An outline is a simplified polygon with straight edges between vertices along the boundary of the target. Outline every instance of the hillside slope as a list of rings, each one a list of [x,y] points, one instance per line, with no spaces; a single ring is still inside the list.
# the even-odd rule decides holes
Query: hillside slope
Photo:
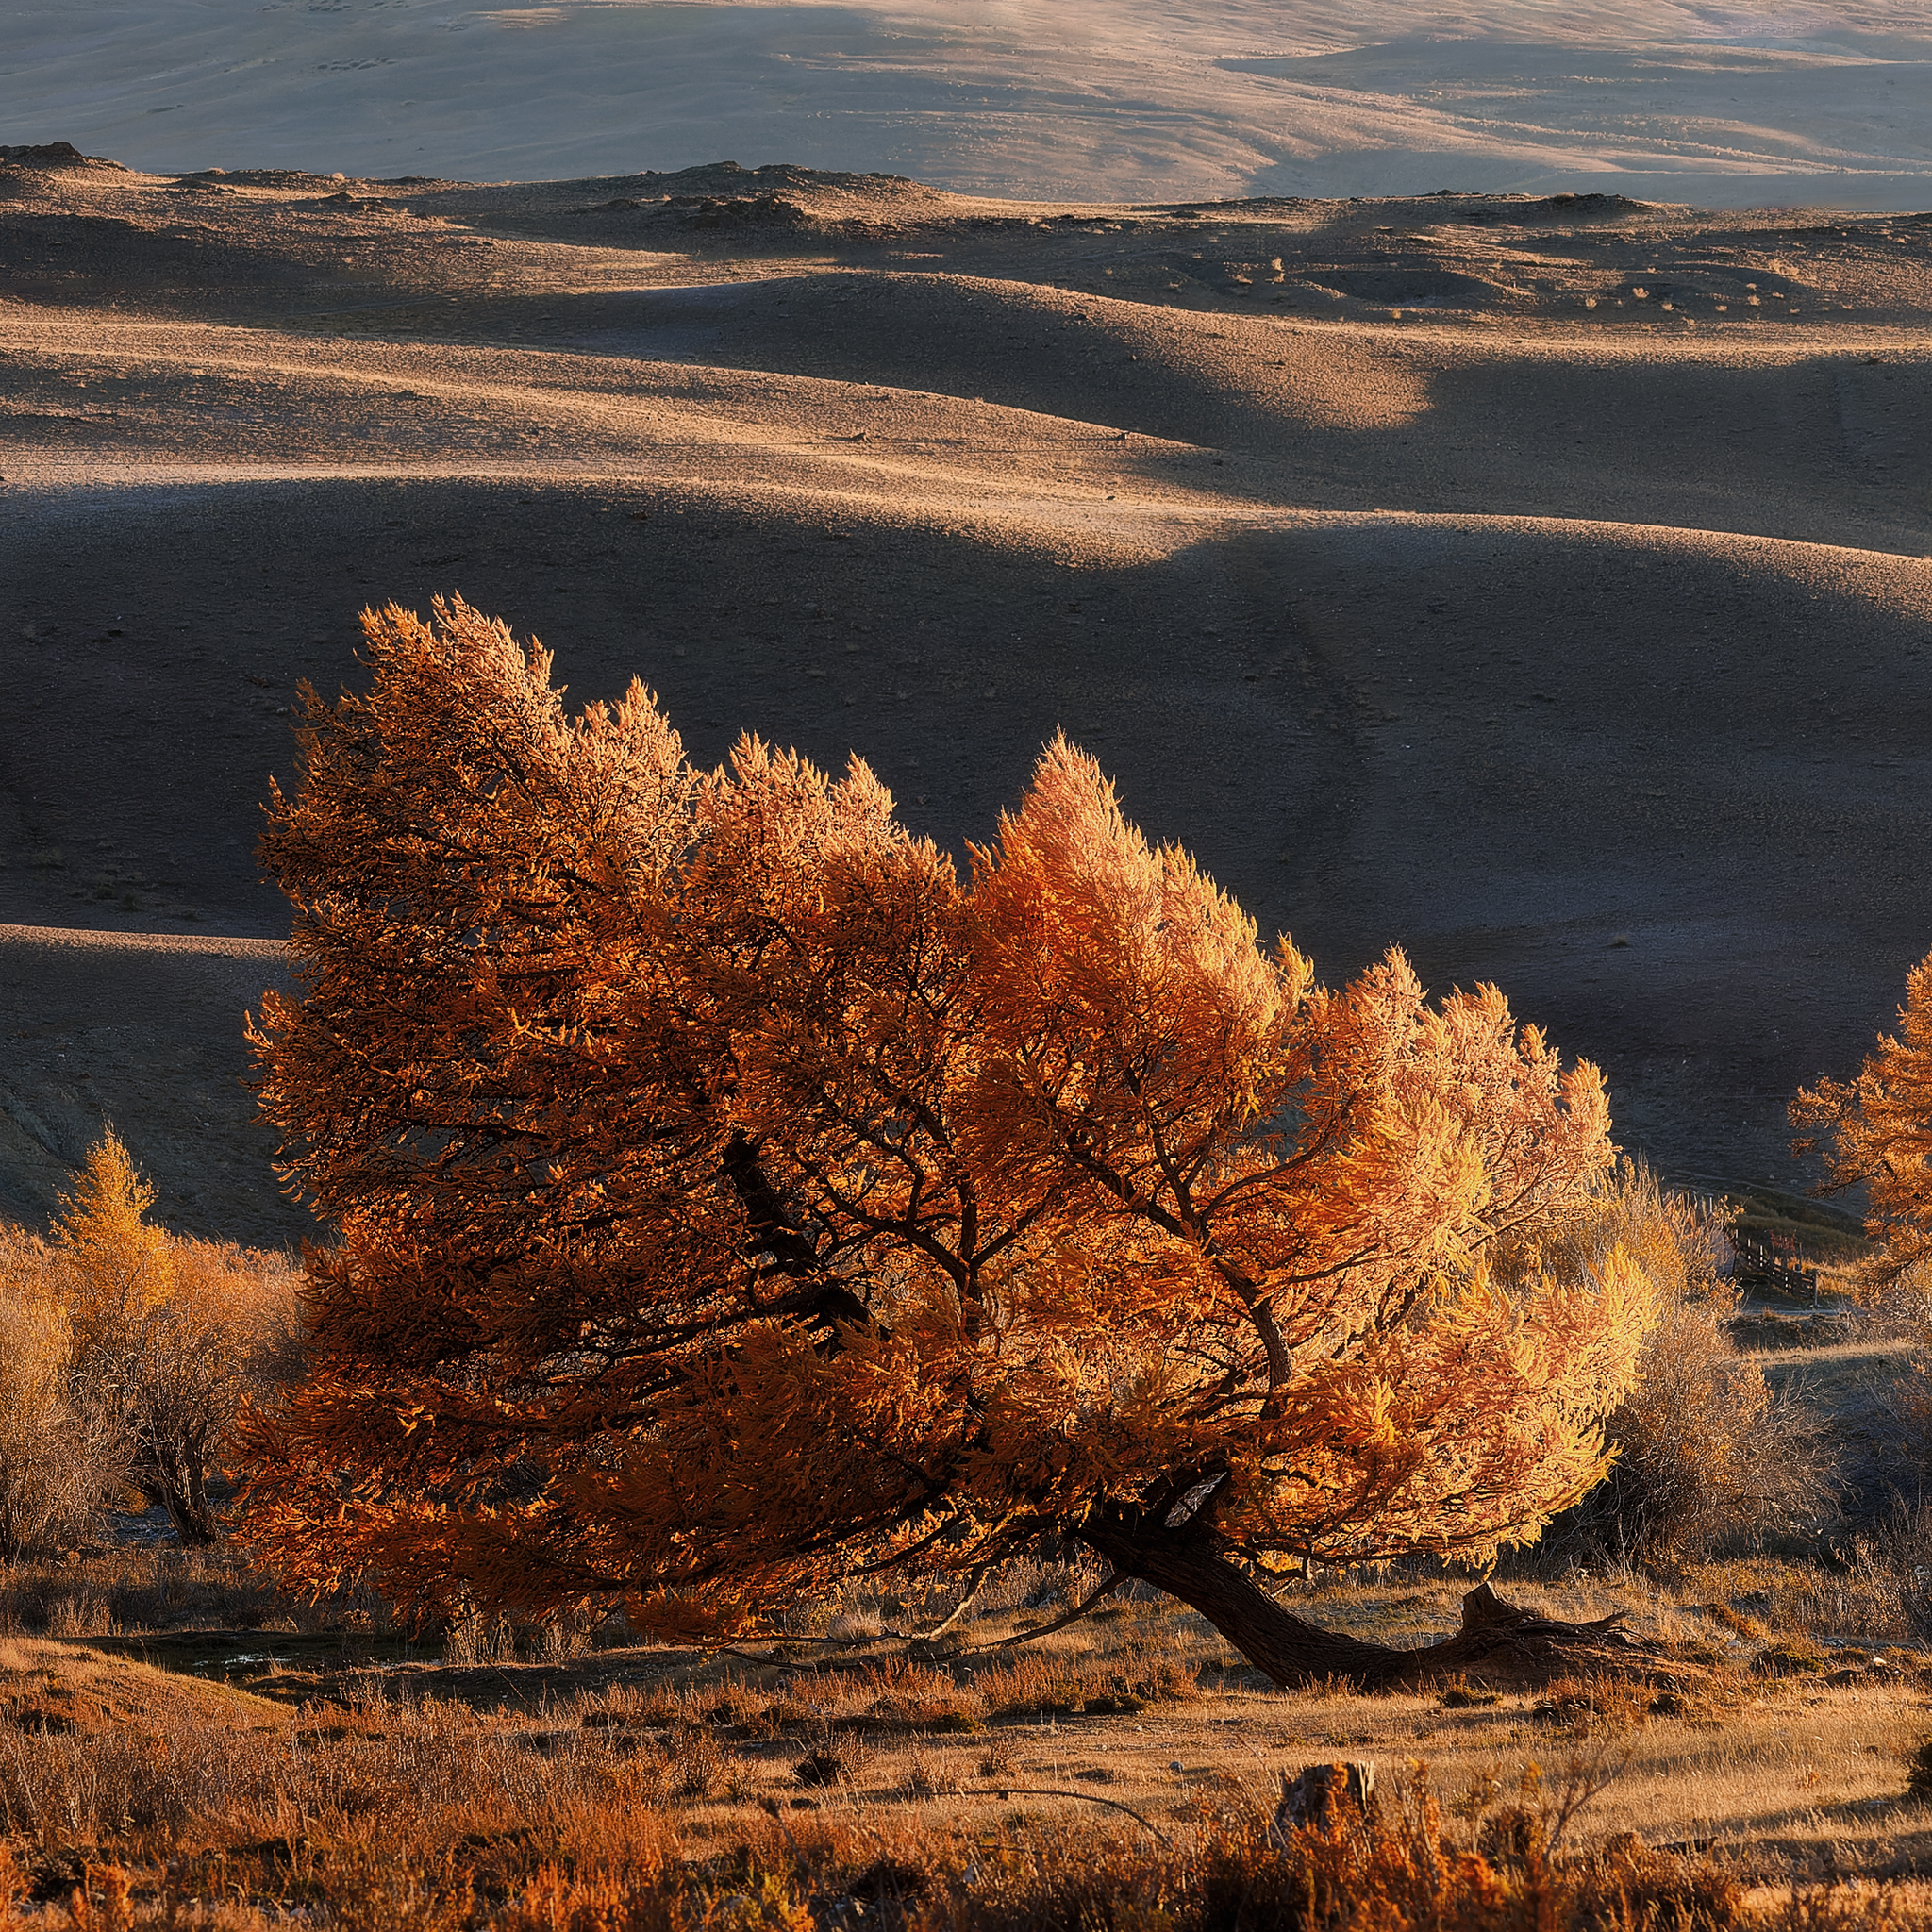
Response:
[[[16,1054],[0,1062],[0,1197],[16,1215],[42,1210],[93,1124],[112,1117],[156,1172],[175,1225],[291,1239],[308,1224],[276,1194],[242,1086],[241,1013],[278,972],[285,909],[252,857],[268,779],[291,774],[296,686],[354,680],[359,608],[454,591],[548,643],[577,702],[645,677],[704,760],[750,729],[836,764],[856,750],[876,765],[911,824],[962,849],[1014,795],[1041,741],[1060,725],[1102,758],[1149,831],[1187,841],[1270,929],[1289,928],[1332,979],[1401,941],[1437,987],[1492,977],[1565,1048],[1607,1065],[1622,1134],[1678,1175],[1791,1183],[1782,1106],[1799,1079],[1853,1063],[1932,937],[1923,864],[1932,758],[1931,221],[1695,216],[1636,203],[1485,197],[1141,208],[984,203],[902,182],[781,169],[493,187],[140,175],[53,158],[0,169],[0,420],[10,556],[5,697],[18,728],[0,758],[0,973]]]

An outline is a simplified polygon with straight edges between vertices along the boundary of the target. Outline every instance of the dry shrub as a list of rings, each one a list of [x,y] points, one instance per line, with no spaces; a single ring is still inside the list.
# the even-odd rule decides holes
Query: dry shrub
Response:
[[[1081,1709],[1086,1699],[1078,1663],[1048,1653],[1023,1652],[977,1671],[973,1682],[993,1715],[1067,1715]]]
[[[1815,1629],[1873,1641],[1902,1638],[1921,1644],[1932,1640],[1932,1503],[1895,1498],[1888,1515],[1852,1535],[1840,1554],[1845,1562],[1841,1573],[1818,1578],[1817,1591],[1835,1600],[1811,1621]]]
[[[1719,1212],[1663,1189],[1645,1166],[1626,1161],[1583,1214],[1534,1252],[1539,1264],[1557,1273],[1587,1273],[1620,1246],[1639,1263],[1657,1289],[1658,1318],[1641,1357],[1637,1385],[1605,1424],[1617,1458],[1607,1480],[1547,1531],[1542,1547],[1553,1553],[1584,1550],[1650,1568],[1678,1568],[1724,1549],[1750,1547],[1771,1534],[1806,1527],[1835,1490],[1833,1462],[1825,1422],[1792,1393],[1772,1390],[1757,1364],[1739,1351],[1725,1326],[1738,1307],[1738,1292],[1718,1272],[1726,1241]]]
[[[880,1667],[875,1679],[879,1690],[865,1709],[868,1720],[892,1728],[962,1735],[979,1729],[987,1712],[987,1700],[977,1686],[962,1687],[942,1672],[892,1659]]]
[[[792,1775],[800,1785],[827,1787],[858,1783],[871,1771],[877,1759],[876,1747],[860,1733],[848,1730],[835,1732],[828,1726],[820,1729],[813,1735],[809,1751],[792,1767]]]
[[[1752,1641],[1769,1642],[1771,1633],[1760,1620],[1740,1610],[1719,1598],[1706,1604],[1690,1607],[1710,1618],[1731,1633]]]
[[[1753,1693],[1748,1681],[1735,1672],[1714,1671],[1678,1684],[1654,1685],[1634,1677],[1607,1674],[1564,1677],[1553,1681],[1533,1709],[1533,1716],[1561,1733],[1579,1738],[1614,1736],[1659,1719],[1683,1721],[1703,1725],[1721,1725],[1738,1716]]]
[[[1018,1610],[1059,1612],[1093,1594],[1106,1574],[1106,1567],[1082,1552],[1060,1559],[1016,1559],[1001,1565],[983,1584],[975,1596],[975,1607],[982,1614],[992,1615]]]
[[[1907,1792],[1910,1797],[1923,1801],[1932,1797],[1932,1739],[1918,1746],[1909,1756],[1907,1761]]]
[[[1534,1716],[1566,1734],[1581,1737],[1623,1732],[1648,1722],[1657,1692],[1649,1685],[1632,1677],[1609,1674],[1563,1677],[1553,1681],[1534,1708]]]
[[[1103,1657],[1071,1657],[1048,1652],[1019,1651],[976,1672],[973,1685],[994,1715],[1115,1715],[1131,1713],[1151,1703],[1188,1701],[1200,1694],[1194,1667],[1173,1650],[1156,1643],[1128,1643]]]
[[[707,1798],[725,1781],[726,1758],[714,1736],[708,1730],[690,1729],[677,1732],[666,1746],[667,1783],[675,1795],[687,1799]]]
[[[1661,1690],[1651,1704],[1652,1716],[1683,1720],[1702,1726],[1720,1727],[1740,1716],[1755,1694],[1748,1681],[1734,1670],[1719,1669],[1685,1685]]]
[[[516,1632],[514,1623],[507,1616],[486,1612],[473,1607],[453,1617],[445,1628],[441,1650],[443,1662],[456,1668],[469,1668],[513,1661],[516,1657]]]
[[[662,1888],[647,1892],[624,1876],[608,1871],[568,1871],[553,1864],[541,1868],[495,1923],[506,1932],[681,1932],[689,1924],[675,1892]],[[740,1913],[718,1923],[741,1926],[784,1924],[768,1916],[758,1918]],[[798,1932],[808,1932],[809,1918],[798,1925]]]
[[[1881,1248],[1846,1277],[1846,1287],[1907,1343],[1889,1401],[1899,1450],[1918,1478],[1916,1489],[1932,1494],[1932,1259],[1921,1259],[1902,1266],[1895,1256]],[[1886,1526],[1895,1538],[1899,1524]]]
[[[1674,1567],[1702,1558],[1722,1547],[1748,1546],[1773,1532],[1801,1528],[1814,1518],[1831,1490],[1824,1421],[1793,1395],[1771,1389],[1757,1365],[1739,1353],[1724,1330],[1720,1307],[1668,1301],[1644,1352],[1638,1386],[1607,1421],[1607,1432],[1619,1455],[1609,1477],[1575,1512],[1575,1524],[1598,1548],[1650,1567]]]
[[[908,1768],[906,1790],[908,1796],[919,1800],[957,1794],[964,1789],[964,1777],[950,1758],[939,1753],[924,1750],[915,1746],[908,1755]]]
[[[174,1292],[129,1325],[121,1344],[139,1454],[134,1474],[158,1495],[185,1542],[211,1542],[219,1530],[208,1486],[219,1470],[237,1411],[244,1401],[291,1380],[299,1365],[299,1272],[285,1255],[242,1249],[236,1243],[178,1239],[170,1241]]]
[[[711,1725],[738,1739],[766,1740],[808,1728],[814,1720],[853,1715],[865,1709],[876,1694],[877,1678],[870,1674],[828,1673],[812,1680],[810,1708],[788,1692],[771,1694],[741,1679],[683,1686],[614,1687],[601,1699],[601,1707],[630,1724],[676,1729]],[[595,1715],[586,1714],[584,1723],[599,1723]]]
[[[425,1858],[380,1839],[358,1838],[331,1848],[326,1887],[330,1923],[337,1932],[464,1932],[476,1922],[472,1877],[448,1857]]]
[[[1156,1642],[1124,1644],[1100,1660],[1098,1670],[1106,1678],[1105,1691],[1146,1702],[1191,1702],[1199,1696],[1200,1689],[1195,1668],[1174,1649]]]

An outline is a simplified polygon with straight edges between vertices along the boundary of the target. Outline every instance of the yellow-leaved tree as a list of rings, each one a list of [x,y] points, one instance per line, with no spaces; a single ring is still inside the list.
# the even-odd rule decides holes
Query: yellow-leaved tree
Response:
[[[119,1352],[125,1337],[155,1309],[173,1302],[177,1288],[175,1260],[168,1233],[145,1220],[157,1195],[111,1128],[87,1151],[71,1190],[63,1191],[54,1224],[55,1245],[67,1269],[66,1305],[77,1355],[84,1357],[101,1351]]]
[[[89,1415],[111,1418],[125,1442],[125,1477],[164,1506],[183,1543],[208,1544],[221,1533],[210,1484],[218,1474],[227,1433],[242,1398],[286,1374],[292,1363],[297,1324],[294,1271],[286,1258],[221,1242],[175,1237],[145,1219],[156,1193],[111,1129],[88,1151],[43,1251],[41,1299],[54,1307],[66,1340],[65,1385]]]
[[[969,872],[896,823],[889,795],[861,763],[839,779],[748,739],[721,771],[697,771],[645,691],[568,716],[541,650],[458,602],[365,617],[370,686],[331,703],[308,693],[299,791],[275,797],[263,854],[294,904],[299,997],[268,1001],[255,1038],[286,1167],[341,1236],[309,1259],[308,1378],[253,1422],[247,1535],[291,1583],[321,1591],[360,1574],[418,1607],[623,1604],[639,1626],[700,1636],[764,1629],[804,1592],[860,1565],[977,1565],[1052,1534],[1188,1601],[1274,1677],[1391,1682],[1479,1664],[1574,1662],[1607,1634],[1527,1617],[1475,1591],[1461,1635],[1424,1651],[1390,1651],[1295,1619],[1263,1585],[1271,1568],[1432,1552],[1481,1559],[1537,1532],[1604,1474],[1599,1419],[1626,1391],[1651,1312],[1642,1272],[1619,1252],[1562,1275],[1491,1265],[1578,1208],[1612,1158],[1600,1076],[1557,1056],[1490,987],[1430,1001],[1399,953],[1331,991],[1287,941],[1264,949],[1249,918],[1179,851],[1143,839],[1091,758],[1057,741]]]

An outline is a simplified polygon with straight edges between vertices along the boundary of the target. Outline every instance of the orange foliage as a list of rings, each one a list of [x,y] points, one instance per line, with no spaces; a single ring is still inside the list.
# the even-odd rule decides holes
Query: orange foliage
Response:
[[[1332,991],[1286,941],[1263,950],[1251,920],[1178,850],[1146,843],[1091,758],[1058,741],[963,881],[945,854],[897,825],[886,791],[858,761],[839,780],[749,739],[723,770],[697,772],[645,691],[568,717],[543,652],[455,601],[426,624],[394,607],[365,618],[372,685],[331,704],[308,693],[301,791],[275,798],[263,854],[293,902],[302,997],[268,1001],[255,1037],[287,1173],[341,1228],[341,1245],[311,1257],[309,1378],[292,1400],[254,1419],[249,1534],[288,1580],[319,1591],[363,1572],[414,1605],[624,1602],[641,1624],[701,1634],[750,1627],[855,1562],[970,1562],[1107,1517],[1115,1533],[1196,1547],[1208,1560],[1365,1559],[1419,1549],[1480,1556],[1536,1533],[1603,1473],[1597,1418],[1623,1394],[1650,1314],[1642,1274],[1621,1255],[1562,1278],[1491,1271],[1489,1252],[1573,1214],[1611,1158],[1600,1075],[1559,1060],[1491,987],[1430,1003],[1399,953]]]
[[[1886,1250],[1885,1271],[1890,1283],[1932,1259],[1932,954],[1908,972],[1907,1002],[1899,1009],[1899,1033],[1882,1036],[1853,1082],[1821,1079],[1815,1089],[1802,1090],[1792,1104],[1791,1118],[1801,1131],[1799,1151],[1822,1150],[1830,1191],[1864,1185],[1869,1205],[1867,1230]]]

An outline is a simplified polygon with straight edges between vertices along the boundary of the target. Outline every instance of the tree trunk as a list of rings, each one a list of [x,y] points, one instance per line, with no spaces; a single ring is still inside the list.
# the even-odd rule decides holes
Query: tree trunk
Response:
[[[1172,1531],[1131,1511],[1109,1507],[1094,1511],[1078,1529],[1079,1539],[1125,1574],[1161,1589],[1200,1612],[1242,1655],[1285,1689],[1335,1678],[1367,1690],[1409,1688],[1449,1676],[1467,1676],[1496,1687],[1524,1688],[1563,1674],[1611,1672],[1679,1680],[1698,1674],[1678,1661],[1633,1643],[1617,1629],[1622,1612],[1591,1623],[1566,1624],[1506,1603],[1484,1583],[1464,1595],[1462,1629],[1433,1644],[1407,1650],[1374,1644],[1308,1623],[1289,1611],[1216,1547],[1210,1535],[1191,1524]]]
[[[215,1512],[207,1493],[206,1469],[201,1457],[192,1454],[177,1455],[157,1454],[137,1470],[137,1479],[147,1492],[163,1504],[182,1547],[210,1547],[219,1541],[219,1528]]]

